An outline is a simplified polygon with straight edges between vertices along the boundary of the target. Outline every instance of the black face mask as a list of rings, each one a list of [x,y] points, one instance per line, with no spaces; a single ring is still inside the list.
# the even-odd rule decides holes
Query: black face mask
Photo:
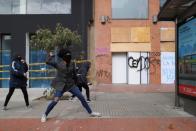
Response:
[[[21,56],[17,56],[17,58],[20,62],[22,59],[22,57]]]
[[[65,55],[63,58],[63,60],[67,62],[68,63],[72,62],[71,61],[71,55]]]

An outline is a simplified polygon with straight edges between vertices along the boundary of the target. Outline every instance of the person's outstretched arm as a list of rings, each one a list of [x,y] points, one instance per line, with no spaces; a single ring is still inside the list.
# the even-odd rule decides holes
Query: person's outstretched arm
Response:
[[[49,65],[50,65],[55,68],[57,68],[57,63],[54,58],[55,57],[50,51],[50,53],[47,58],[46,60],[46,64]]]

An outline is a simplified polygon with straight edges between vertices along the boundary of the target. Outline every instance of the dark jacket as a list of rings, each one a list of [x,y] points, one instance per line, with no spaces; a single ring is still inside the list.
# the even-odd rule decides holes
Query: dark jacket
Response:
[[[26,73],[28,71],[28,67],[26,63],[24,61],[24,63],[17,59],[13,59],[13,60],[10,66],[10,83],[9,81],[10,87],[26,87],[27,85],[27,77],[23,74]]]
[[[77,82],[78,84],[83,83],[87,83],[87,76],[89,69],[91,65],[91,63],[89,62],[85,62],[81,64],[77,72]]]
[[[57,72],[56,76],[53,80],[51,86],[57,90],[62,91],[62,90],[67,91],[71,89],[75,83],[76,77],[75,66],[73,62],[70,63],[68,67],[66,63],[65,63],[63,59],[59,58],[59,60],[57,62],[54,60],[54,56],[52,57],[49,56],[47,59],[46,64],[53,66],[55,69],[56,67]]]

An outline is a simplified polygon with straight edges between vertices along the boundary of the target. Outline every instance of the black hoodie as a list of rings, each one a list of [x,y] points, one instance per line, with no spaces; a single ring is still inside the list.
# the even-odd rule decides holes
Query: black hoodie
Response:
[[[91,64],[90,62],[83,62],[80,66],[77,73],[78,78],[77,82],[80,83],[87,83],[87,75],[90,68]]]
[[[47,61],[46,59],[46,64],[53,66],[57,71],[56,77],[53,80],[51,84],[51,86],[57,90],[62,91],[67,91],[71,89],[75,84],[76,75],[74,63],[72,62],[71,61],[71,56],[69,52],[68,52],[69,54],[68,55],[67,54],[63,49],[62,52],[60,51],[62,54],[59,53],[58,55],[59,59],[56,61],[54,56],[48,56]],[[67,62],[66,59],[67,61],[67,57],[68,56],[69,56],[68,59],[69,58]],[[65,64],[65,60],[66,62]],[[71,63],[68,63],[69,62]]]
[[[10,87],[26,87],[27,83],[27,79],[25,75],[24,74],[28,71],[28,67],[26,63],[27,62],[22,62],[21,59],[22,61],[22,57],[19,55],[15,55],[15,57],[14,57],[10,66]]]

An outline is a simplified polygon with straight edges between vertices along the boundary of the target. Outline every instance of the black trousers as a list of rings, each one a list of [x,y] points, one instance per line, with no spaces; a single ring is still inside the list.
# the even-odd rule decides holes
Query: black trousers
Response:
[[[13,94],[16,87],[10,87],[9,90],[8,95],[7,93],[6,99],[4,105],[4,106],[8,106],[7,105],[10,99]],[[26,105],[26,106],[30,106],[29,105],[28,95],[26,87],[20,87],[20,89],[21,89],[24,96],[25,101]]]
[[[91,101],[90,100],[90,96],[89,85],[88,87],[87,83],[78,83],[77,85],[80,91],[82,92],[82,88],[84,88],[86,90],[86,94],[87,100]],[[72,97],[75,97],[73,94]]]
[[[89,85],[88,87],[87,83],[80,83],[82,84],[77,84],[77,86],[78,86],[80,91],[82,92],[82,88],[84,88],[86,90],[86,94],[87,100],[90,100],[90,96]]]

